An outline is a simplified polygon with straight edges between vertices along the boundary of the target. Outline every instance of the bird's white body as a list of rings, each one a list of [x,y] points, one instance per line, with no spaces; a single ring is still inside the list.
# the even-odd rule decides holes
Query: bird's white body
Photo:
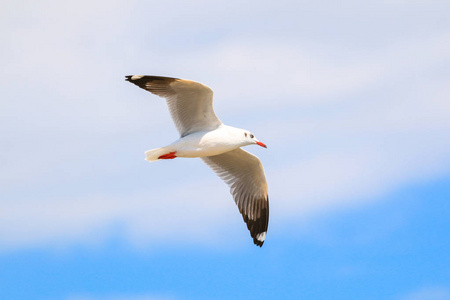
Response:
[[[229,126],[223,124],[213,130],[196,132],[180,138],[171,144],[163,148],[153,149],[146,152],[146,160],[151,161],[159,160],[157,158],[165,153],[175,152],[176,157],[194,158],[199,157],[213,156],[228,152],[247,145],[252,144],[245,136],[246,131],[245,130]]]
[[[132,75],[134,76],[126,76],[127,80],[142,88],[166,99],[172,118],[180,134],[180,138],[168,146],[146,151],[146,160],[151,162],[163,159],[173,159],[177,157],[195,158],[199,157],[221,178],[230,186],[230,190],[248,228],[255,244],[259,246],[263,245],[266,235],[268,224],[269,211],[267,183],[261,161],[255,156],[239,147],[255,144],[266,148],[266,145],[257,140],[255,136],[246,130],[225,125],[215,114],[212,104],[213,92],[209,87],[197,82],[174,78],[155,76]]]

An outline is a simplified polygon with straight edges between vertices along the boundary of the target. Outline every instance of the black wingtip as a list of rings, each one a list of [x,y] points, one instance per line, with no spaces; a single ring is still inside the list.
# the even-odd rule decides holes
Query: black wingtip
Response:
[[[261,217],[255,220],[251,220],[247,215],[242,215],[243,219],[246,224],[255,245],[261,247],[264,243],[267,234],[269,214],[268,198],[267,196],[265,204],[267,206],[260,210],[260,215]]]
[[[146,89],[146,86],[147,82],[151,81],[153,77],[154,76],[140,75],[127,75],[129,76],[125,76],[125,80],[136,85],[141,88]]]
[[[143,79],[147,81],[153,81],[157,80],[162,81],[167,81],[180,80],[180,78],[172,77],[159,76],[149,75],[127,75],[125,80],[128,81],[137,81]],[[133,78],[134,77],[136,78]]]
[[[177,78],[160,76],[144,75],[127,75],[126,77],[125,75],[125,80],[134,84],[140,87],[141,88],[146,89],[152,92],[153,92],[149,86],[153,83],[165,85],[166,84],[167,85],[176,80],[180,80]]]
[[[263,247],[261,246],[265,243],[264,242],[263,240],[262,242],[258,240],[255,238],[254,237],[253,241],[256,246]]]

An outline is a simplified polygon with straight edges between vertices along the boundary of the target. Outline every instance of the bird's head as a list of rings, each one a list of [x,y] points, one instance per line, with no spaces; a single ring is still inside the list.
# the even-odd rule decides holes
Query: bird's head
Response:
[[[262,147],[267,148],[267,146],[263,143],[258,140],[253,134],[247,131],[244,131],[244,137],[248,143],[249,144],[256,144]]]

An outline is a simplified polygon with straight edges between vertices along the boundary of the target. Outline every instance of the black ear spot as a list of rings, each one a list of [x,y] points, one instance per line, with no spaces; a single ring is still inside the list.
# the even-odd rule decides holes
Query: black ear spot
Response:
[[[247,133],[244,133],[245,137],[247,137]]]

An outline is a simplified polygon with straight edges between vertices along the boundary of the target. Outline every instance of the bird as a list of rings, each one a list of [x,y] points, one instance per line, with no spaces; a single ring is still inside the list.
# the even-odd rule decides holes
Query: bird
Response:
[[[249,145],[257,145],[267,148],[265,144],[259,141],[250,131],[226,125],[217,117],[213,109],[213,90],[200,82],[170,77],[143,75],[127,75],[125,79],[141,88],[165,99],[174,123],[181,137],[167,146],[146,151],[145,159],[150,162],[161,160],[173,159],[178,157],[193,158],[200,158],[229,186],[230,191],[248,229],[255,245],[261,247],[266,239],[269,217],[269,210],[268,187],[262,163],[258,157],[240,148]]]

